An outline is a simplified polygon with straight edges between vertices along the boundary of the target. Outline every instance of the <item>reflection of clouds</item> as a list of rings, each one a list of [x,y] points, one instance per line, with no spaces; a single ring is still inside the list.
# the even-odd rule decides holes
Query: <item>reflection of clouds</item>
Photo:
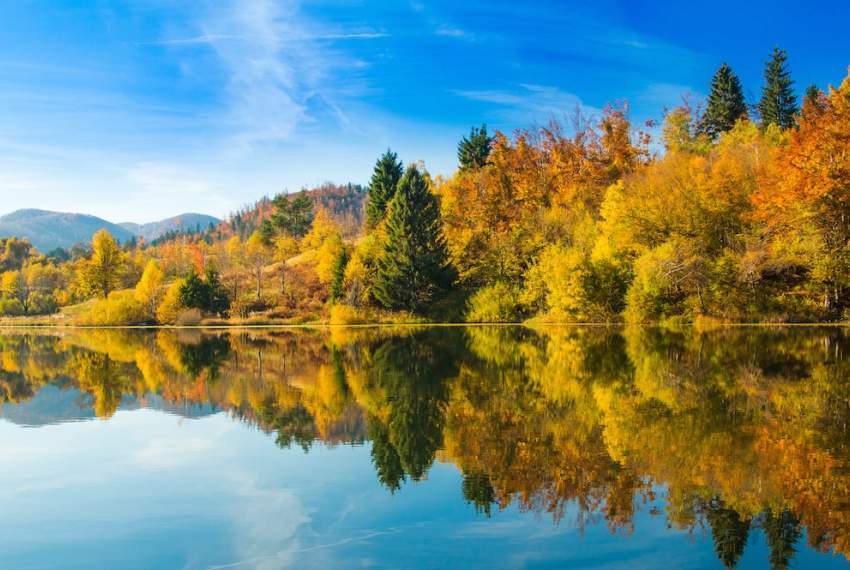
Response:
[[[192,462],[199,454],[203,454],[213,449],[214,440],[195,437],[181,439],[162,439],[149,441],[142,447],[131,452],[129,461],[142,468],[154,470],[182,467]]]
[[[240,561],[211,568],[235,568],[242,567],[263,570],[292,566],[294,553],[298,549],[299,543],[296,535],[300,527],[310,521],[303,504],[292,489],[271,489],[258,486],[255,476],[247,471],[236,475],[233,485],[237,490],[237,499],[229,510],[232,519],[234,535],[233,539]]]

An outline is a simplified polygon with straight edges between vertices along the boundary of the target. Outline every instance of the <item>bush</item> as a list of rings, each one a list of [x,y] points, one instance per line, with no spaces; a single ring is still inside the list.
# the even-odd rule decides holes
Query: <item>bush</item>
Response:
[[[664,320],[667,316],[682,314],[684,295],[671,277],[671,268],[685,264],[682,253],[676,243],[667,242],[643,254],[636,261],[634,267],[634,279],[629,288],[626,297],[626,320],[635,323]]]
[[[147,319],[143,305],[135,297],[134,291],[130,290],[113,291],[106,299],[99,299],[93,302],[87,315],[81,317],[82,324],[100,326],[117,326],[146,324]]]
[[[175,320],[175,324],[178,326],[196,326],[200,324],[202,320],[202,313],[196,308],[192,308],[181,311]]]
[[[490,323],[515,322],[521,318],[521,313],[519,305],[519,292],[517,288],[505,283],[496,283],[477,290],[471,297],[467,303],[466,322]]]
[[[185,308],[182,304],[180,298],[180,293],[185,281],[180,279],[171,284],[168,288],[164,296],[162,301],[157,309],[156,315],[157,321],[161,324],[175,324],[180,314]]]
[[[24,308],[21,302],[17,299],[0,299],[0,316],[20,316],[24,314]]]
[[[28,300],[29,302],[28,313],[35,315],[44,315],[54,313],[58,311],[58,303],[54,295],[36,292],[31,294]]]

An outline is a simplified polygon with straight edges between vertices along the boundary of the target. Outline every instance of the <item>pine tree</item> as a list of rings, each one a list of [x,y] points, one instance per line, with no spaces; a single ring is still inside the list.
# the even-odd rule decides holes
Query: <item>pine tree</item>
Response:
[[[815,106],[819,106],[820,102],[820,98],[821,92],[819,88],[815,84],[811,84],[806,90],[805,94],[805,98],[810,104]]]
[[[747,109],[740,80],[728,64],[723,63],[717,71],[712,80],[710,93],[706,110],[701,123],[701,131],[714,138],[733,128],[737,120],[747,115]]]
[[[287,194],[279,194],[273,200],[275,210],[271,217],[271,222],[277,229],[286,234],[299,238],[304,236],[309,230],[313,215],[313,206],[312,201],[306,191],[303,190],[293,197]]]
[[[398,159],[397,154],[388,149],[377,161],[369,185],[369,197],[366,207],[366,223],[368,228],[373,228],[384,218],[387,207],[395,193],[403,172],[403,164]]]
[[[333,266],[330,287],[331,291],[330,296],[332,302],[337,302],[343,297],[344,289],[344,280],[346,267],[348,263],[349,258],[347,250],[344,247],[340,252],[335,261]]]
[[[490,149],[493,139],[488,135],[486,125],[483,125],[479,128],[472,127],[469,137],[464,136],[459,143],[457,154],[461,170],[465,170],[483,167],[486,163],[490,153]]]
[[[448,255],[437,199],[430,191],[426,180],[415,166],[409,166],[399,184],[396,193],[388,208],[386,224],[387,239],[382,256],[378,261],[374,291],[375,298],[387,309],[421,312],[432,301],[449,288],[454,279],[454,271],[448,261]]]
[[[776,46],[770,59],[766,64],[764,74],[765,82],[758,108],[761,116],[762,125],[766,127],[772,123],[784,129],[790,128],[796,124],[795,117],[799,110],[797,98],[792,89],[793,82],[787,64],[787,53]]]

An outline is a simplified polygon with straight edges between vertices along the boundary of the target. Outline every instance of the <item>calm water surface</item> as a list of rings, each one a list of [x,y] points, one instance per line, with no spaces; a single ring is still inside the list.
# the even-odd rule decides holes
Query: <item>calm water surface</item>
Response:
[[[693,330],[501,327],[479,328],[276,330],[239,332],[78,330],[49,332],[0,331],[0,568],[174,568],[178,569],[375,568],[831,568],[846,567],[850,548],[850,329],[825,328]]]

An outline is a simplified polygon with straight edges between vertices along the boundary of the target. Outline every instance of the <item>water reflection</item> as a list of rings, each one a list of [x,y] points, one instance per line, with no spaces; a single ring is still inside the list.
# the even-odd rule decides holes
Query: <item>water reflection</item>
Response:
[[[497,327],[473,328],[282,330],[232,332],[79,330],[41,333],[10,331],[0,336],[0,396],[3,417],[26,426],[113,415],[119,408],[152,407],[191,417],[225,410],[235,418],[273,434],[278,446],[309,449],[318,440],[330,445],[369,442],[376,477],[391,494],[400,491],[408,481],[425,479],[435,460],[451,463],[462,472],[461,495],[486,519],[511,505],[550,516],[556,524],[576,505],[579,525],[603,523],[616,533],[631,533],[637,510],[648,509],[676,529],[710,530],[717,559],[729,569],[739,563],[755,528],[765,534],[771,568],[788,568],[799,549],[808,547],[848,555],[850,548],[850,497],[848,332],[837,328],[755,329],[737,328],[698,333],[691,330]]]

